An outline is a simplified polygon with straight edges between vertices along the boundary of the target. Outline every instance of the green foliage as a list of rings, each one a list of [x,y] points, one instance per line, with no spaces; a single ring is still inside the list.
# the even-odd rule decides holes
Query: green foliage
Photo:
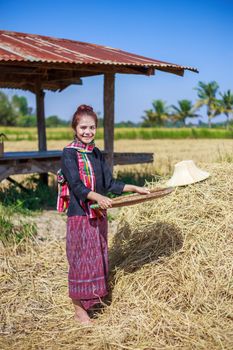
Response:
[[[16,113],[12,105],[10,100],[9,100],[7,95],[0,91],[0,125],[7,126],[12,126],[16,125],[17,121],[16,122],[17,117]]]
[[[18,213],[26,215],[31,215],[33,211],[39,211],[43,209],[54,209],[56,206],[57,190],[56,192],[55,184],[51,187],[46,186],[40,182],[38,177],[34,176],[30,176],[27,180],[21,183],[27,187],[27,191],[22,190],[15,185],[12,184],[7,188],[2,189],[0,193],[0,204],[5,208],[11,213]]]
[[[7,95],[0,91],[0,125],[11,126],[36,126],[36,119],[34,115],[32,115],[32,108],[28,106],[28,103],[26,97],[22,96],[14,95],[10,101],[9,97]]]
[[[35,127],[37,126],[37,122],[36,117],[35,115],[22,115],[18,118],[17,125],[20,127]]]
[[[222,98],[219,102],[220,104],[221,112],[225,114],[227,118],[226,126],[228,129],[229,125],[229,119],[232,114],[233,116],[233,93],[229,90],[226,91],[228,92],[222,93],[224,94],[220,93],[220,95]]]
[[[6,215],[2,209],[0,211],[0,240],[3,244],[5,246],[16,243],[16,244],[20,243],[24,240],[34,237],[37,233],[36,227],[34,224],[28,223],[23,223],[21,220],[20,222],[16,224],[12,222],[12,219]]]
[[[28,106],[28,102],[26,97],[22,96],[14,95],[11,99],[4,93],[0,91],[0,125],[5,126],[33,127],[37,126],[37,120],[36,116],[33,112],[32,108]],[[57,116],[49,116],[46,120],[46,127],[53,127],[64,126],[70,123],[61,119]],[[32,139],[32,137],[29,138]]]
[[[49,127],[56,127],[68,125],[68,122],[61,119],[57,116],[55,115],[53,115],[46,118],[46,126]]]
[[[11,103],[13,107],[14,108],[16,113],[20,116],[25,116],[29,115],[32,111],[33,110],[29,107],[28,106],[28,102],[26,98],[27,97],[15,95],[12,98]]]
[[[115,128],[133,128],[140,127],[141,125],[141,123],[135,123],[131,121],[125,121],[127,122],[122,121],[122,122],[115,123]]]
[[[158,99],[159,100],[154,100],[152,103],[153,109],[145,110],[145,113],[146,115],[142,117],[143,121],[142,126],[145,127],[162,126],[166,123],[164,122],[169,119],[169,107],[167,106],[165,101]]]
[[[178,101],[178,107],[174,105],[172,105],[173,110],[172,117],[173,120],[176,121],[180,122],[185,125],[185,122],[187,118],[195,118],[199,116],[199,115],[195,113],[195,109],[192,103],[192,101],[184,99]]]
[[[199,81],[198,86],[196,89],[199,98],[194,106],[198,109],[203,106],[207,106],[207,110],[208,122],[210,128],[211,126],[211,121],[213,118],[221,113],[220,105],[218,99],[217,101],[216,95],[219,89],[219,85],[216,81],[212,81],[212,82],[206,84],[206,83]]]

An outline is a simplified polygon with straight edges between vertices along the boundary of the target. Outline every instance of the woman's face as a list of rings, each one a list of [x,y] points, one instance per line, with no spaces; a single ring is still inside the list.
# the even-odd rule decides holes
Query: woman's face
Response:
[[[89,144],[92,140],[93,142],[96,132],[96,126],[95,121],[91,116],[85,115],[87,116],[82,116],[79,122],[76,127],[76,135],[78,139],[82,142],[86,144]]]

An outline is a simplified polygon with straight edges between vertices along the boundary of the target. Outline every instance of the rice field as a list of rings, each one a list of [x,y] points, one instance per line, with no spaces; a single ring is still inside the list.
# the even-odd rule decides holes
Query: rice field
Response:
[[[213,129],[195,127],[191,128],[185,127],[187,128],[115,128],[114,133],[114,140],[130,140],[141,139],[145,140],[164,139],[233,139],[233,129],[229,129],[229,130],[217,128],[211,128]],[[5,133],[10,141],[20,141],[24,140],[29,141],[37,141],[37,129],[32,127],[31,128],[13,127],[0,127],[0,133]],[[46,128],[47,140],[64,140],[69,139],[73,137],[73,133],[70,127],[59,127],[55,128]],[[103,139],[103,128],[98,128],[97,130],[96,139],[99,140]]]
[[[154,152],[155,158],[154,164],[130,166],[131,171],[151,172],[159,180],[155,186],[164,186],[167,178],[172,174],[174,165],[178,160],[193,159],[199,167],[211,174],[210,178],[202,182],[177,189],[171,194],[161,199],[121,209],[115,216],[114,225],[114,235],[111,230],[109,246],[111,294],[103,303],[103,307],[95,312],[95,323],[88,327],[74,322],[72,306],[67,296],[67,263],[65,253],[65,216],[52,211],[45,211],[35,216],[24,218],[27,222],[36,225],[38,233],[32,239],[28,238],[18,244],[0,248],[1,256],[1,280],[0,291],[2,296],[1,313],[1,349],[39,350],[43,349],[90,350],[181,350],[231,350],[233,346],[233,215],[233,140],[197,140],[118,140],[115,144],[115,151]],[[20,141],[16,143],[8,141],[5,145],[7,150],[31,150],[37,147],[35,141]],[[49,149],[61,149],[68,141],[48,141]],[[151,181],[146,185],[153,188],[156,184]],[[16,223],[22,218],[15,215],[14,219]],[[97,140],[97,145],[102,148],[102,141]],[[115,170],[115,174],[122,169],[119,165]]]

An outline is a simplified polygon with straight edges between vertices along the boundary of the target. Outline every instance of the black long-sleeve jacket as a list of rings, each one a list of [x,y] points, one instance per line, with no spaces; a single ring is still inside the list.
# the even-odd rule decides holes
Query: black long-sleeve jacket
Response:
[[[77,157],[77,150],[72,148],[64,148],[62,156],[61,165],[62,172],[67,180],[70,192],[70,200],[69,207],[67,213],[68,216],[84,216],[86,215],[83,209],[80,204],[80,200],[84,201],[88,200],[87,196],[91,189],[88,189],[81,180],[79,174],[78,164]],[[87,153],[88,158],[92,165],[96,179],[96,187],[95,192],[100,194],[105,195],[109,192],[120,195],[122,192],[125,184],[122,182],[114,179],[107,163],[105,160],[103,155],[99,149],[95,147],[92,153]]]

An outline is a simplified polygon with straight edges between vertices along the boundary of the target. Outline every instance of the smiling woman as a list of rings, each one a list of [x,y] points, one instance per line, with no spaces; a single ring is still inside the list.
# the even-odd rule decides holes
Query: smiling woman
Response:
[[[106,210],[112,206],[112,200],[105,195],[110,192],[120,195],[121,193],[130,191],[145,194],[150,191],[145,188],[126,184],[113,178],[110,169],[101,152],[95,145],[94,140],[98,123],[96,115],[91,106],[80,105],[74,115],[72,122],[72,127],[75,133],[75,140],[64,148],[62,156],[62,164],[59,181],[61,185],[58,198],[58,210],[63,211],[68,208],[67,230],[66,243],[66,250],[69,266],[68,279],[69,291],[69,295],[72,300],[75,307],[75,319],[80,322],[85,323],[90,323],[91,321],[87,312],[92,306],[100,302],[102,298],[108,294],[108,234],[107,215]],[[90,205],[97,202],[100,210],[93,210]]]

